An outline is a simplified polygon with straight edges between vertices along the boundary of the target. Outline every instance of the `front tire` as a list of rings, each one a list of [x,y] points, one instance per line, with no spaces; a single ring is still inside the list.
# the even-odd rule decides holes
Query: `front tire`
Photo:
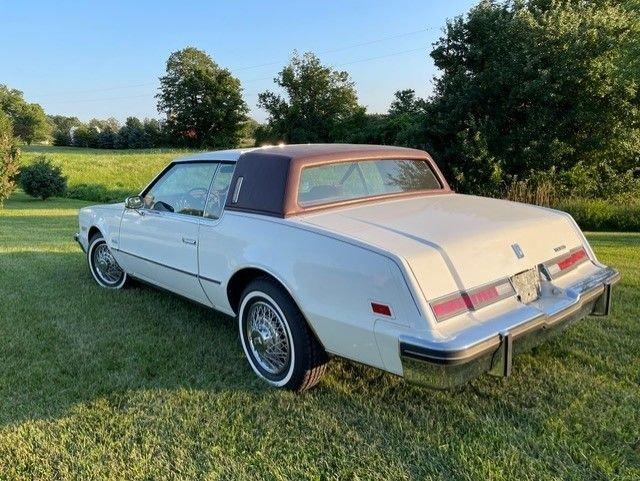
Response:
[[[90,240],[87,252],[87,259],[91,273],[95,281],[102,287],[112,289],[120,289],[125,286],[128,280],[128,276],[118,264],[107,244],[105,240],[101,234],[95,234]]]
[[[324,350],[309,328],[301,312],[287,292],[274,282],[267,278],[252,281],[242,293],[238,317],[239,334],[246,358],[256,375],[273,386],[301,392],[310,388],[317,384],[325,371],[328,358]]]

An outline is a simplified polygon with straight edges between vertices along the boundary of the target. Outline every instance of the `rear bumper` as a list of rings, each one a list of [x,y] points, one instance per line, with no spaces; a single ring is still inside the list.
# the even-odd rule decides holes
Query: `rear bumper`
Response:
[[[521,311],[502,316],[489,323],[472,327],[453,339],[441,343],[401,335],[399,344],[404,377],[410,381],[436,388],[449,388],[463,383],[485,372],[502,376],[510,375],[513,355],[530,349],[556,334],[574,322],[590,315],[608,315],[611,307],[611,286],[620,280],[619,272],[611,268],[602,268],[595,274],[565,289],[562,295],[565,300],[558,309],[557,304],[543,299],[534,306],[525,306]]]

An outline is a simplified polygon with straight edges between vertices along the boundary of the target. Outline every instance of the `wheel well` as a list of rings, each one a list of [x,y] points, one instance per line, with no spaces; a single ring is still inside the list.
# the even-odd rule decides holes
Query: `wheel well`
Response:
[[[254,280],[260,278],[269,278],[282,287],[287,292],[281,282],[267,272],[257,268],[244,268],[233,274],[227,285],[227,296],[231,307],[236,314],[238,313],[242,293],[248,284]]]
[[[227,296],[232,310],[237,314],[239,310],[241,297],[242,293],[248,284],[254,280],[260,278],[266,278],[271,280],[283,289],[286,294],[292,297],[286,287],[275,277],[262,269],[256,268],[245,268],[234,273],[227,284]],[[311,333],[323,348],[323,344],[307,320],[305,319],[307,325]],[[292,298],[293,302],[296,304],[295,299]]]
[[[94,235],[99,234],[101,234],[100,230],[97,227],[93,226],[89,229],[88,234],[88,241],[90,242]]]

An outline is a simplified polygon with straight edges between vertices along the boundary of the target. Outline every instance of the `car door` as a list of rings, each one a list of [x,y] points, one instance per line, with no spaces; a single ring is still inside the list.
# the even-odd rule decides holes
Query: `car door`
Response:
[[[198,241],[199,221],[203,215],[207,197],[218,163],[210,161],[188,161],[172,163],[142,194],[144,207],[138,210],[128,209],[123,213],[120,230],[118,250],[128,272],[136,277],[205,304],[211,305],[198,280]]]

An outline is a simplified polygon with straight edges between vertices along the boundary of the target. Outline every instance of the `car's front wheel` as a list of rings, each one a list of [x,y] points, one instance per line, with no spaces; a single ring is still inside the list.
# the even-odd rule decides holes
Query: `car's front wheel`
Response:
[[[97,233],[90,240],[87,252],[87,259],[91,273],[95,281],[102,287],[113,289],[120,289],[128,282],[128,276],[118,264],[102,235]]]
[[[252,281],[242,293],[238,317],[239,333],[243,349],[251,367],[258,376],[273,386],[299,391],[304,391],[314,386],[324,374],[328,358],[324,350],[308,326],[300,310],[285,290],[269,279],[265,278]]]

